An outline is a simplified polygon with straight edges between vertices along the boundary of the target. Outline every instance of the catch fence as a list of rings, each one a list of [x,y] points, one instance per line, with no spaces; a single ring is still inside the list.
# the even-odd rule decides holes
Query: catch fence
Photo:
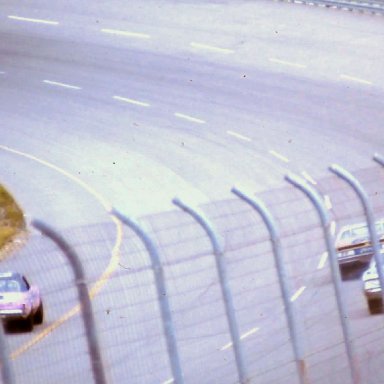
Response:
[[[35,231],[29,242],[17,254],[3,262],[3,269],[16,269],[26,274],[41,287],[46,310],[46,320],[30,334],[16,329],[2,334],[2,378],[4,383],[130,383],[134,384],[235,383],[383,383],[383,314],[369,315],[360,279],[364,268],[353,268],[341,277],[334,244],[336,234],[342,225],[363,222],[368,224],[377,262],[381,262],[374,221],[384,217],[384,159],[376,154],[371,166],[351,173],[339,166],[332,166],[325,177],[315,180],[289,174],[280,188],[256,194],[239,186],[232,188],[232,197],[196,207],[178,199],[174,199],[175,209],[134,220],[122,208],[111,211],[112,221],[64,230],[59,234],[46,223],[31,221]]]

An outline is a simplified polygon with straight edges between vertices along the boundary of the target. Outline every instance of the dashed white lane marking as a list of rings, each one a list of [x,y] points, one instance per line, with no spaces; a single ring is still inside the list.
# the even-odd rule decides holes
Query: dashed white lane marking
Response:
[[[332,209],[332,205],[330,197],[328,195],[324,195],[324,202],[327,209],[330,210]]]
[[[340,77],[342,79],[352,81],[363,84],[367,85],[371,85],[374,84],[370,81],[363,79],[352,76],[341,74]]]
[[[298,299],[301,294],[303,293],[306,288],[307,287],[303,286],[301,287],[294,293],[290,299],[291,302],[293,302]]]
[[[109,34],[118,35],[128,37],[143,39],[149,39],[152,37],[148,34],[135,32],[126,31],[122,30],[108,29],[101,29],[101,32]]]
[[[162,384],[169,384],[174,383],[174,379],[172,378],[170,379],[169,379],[163,382]]]
[[[53,81],[49,80],[43,80],[44,83],[55,86],[71,89],[77,90],[81,90],[82,88],[77,86],[64,83],[60,82]]]
[[[191,116],[176,112],[174,115],[175,116],[179,118],[187,120],[195,123],[202,124],[206,123],[206,121]]]
[[[242,140],[250,142],[251,141],[253,141],[248,137],[244,136],[236,132],[228,130],[227,133],[227,134],[235,137]]]
[[[334,221],[332,221],[330,225],[330,230],[332,235],[334,236],[336,232],[336,222]]]
[[[210,51],[217,52],[225,54],[230,54],[234,53],[234,51],[230,49],[213,46],[210,45],[193,42],[191,42],[190,45],[194,48],[206,50]]]
[[[317,185],[317,183],[306,171],[302,171],[301,173],[305,179],[311,183],[311,184],[316,185]]]
[[[224,350],[228,349],[233,345],[231,341],[230,343],[228,343],[222,347],[221,346],[220,351],[224,351]]]
[[[240,336],[240,340],[242,340],[257,332],[260,329],[257,327],[255,327]],[[220,348],[220,351],[223,351],[230,348],[233,344],[234,343],[230,342],[224,345],[224,346]]]
[[[58,25],[59,23],[60,22],[54,21],[41,19],[37,19],[10,15],[7,17],[10,19],[21,21],[25,21],[29,22],[45,24],[54,25]]]
[[[291,62],[274,58],[269,58],[269,61],[274,63],[289,66],[299,68],[305,68],[308,67],[304,64]]]
[[[325,265],[328,258],[328,252],[325,252],[321,255],[320,260],[317,267],[318,270],[323,269]]]
[[[141,101],[140,101],[133,99],[123,97],[119,96],[113,96],[113,99],[121,101],[132,104],[144,107],[149,107],[150,105],[151,104]]]
[[[289,159],[288,158],[273,150],[269,150],[269,153],[277,158],[282,161],[288,163],[289,161]]]

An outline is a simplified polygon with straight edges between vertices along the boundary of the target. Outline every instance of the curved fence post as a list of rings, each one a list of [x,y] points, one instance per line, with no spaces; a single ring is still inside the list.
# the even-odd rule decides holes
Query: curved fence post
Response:
[[[255,210],[259,213],[268,229],[270,236],[275,263],[279,281],[281,294],[283,299],[291,340],[299,377],[301,384],[309,384],[308,374],[304,358],[303,348],[300,342],[298,323],[296,315],[294,311],[293,305],[290,299],[290,289],[287,277],[287,273],[282,256],[282,250],[280,234],[275,221],[270,212],[262,201],[255,197],[251,198],[235,187],[232,187],[231,192],[251,206]]]
[[[239,379],[241,384],[249,383],[249,378],[247,374],[244,362],[244,358],[240,340],[240,336],[234,309],[232,296],[229,288],[226,267],[223,255],[224,255],[223,247],[212,225],[203,213],[186,205],[179,198],[175,198],[171,201],[176,205],[195,219],[205,231],[209,238],[212,245],[216,263],[223,298],[230,331],[231,339],[234,351],[236,363]]]
[[[172,383],[183,384],[184,382],[176,340],[168,297],[163,273],[163,269],[157,249],[150,238],[135,220],[125,216],[115,209],[110,212],[131,229],[140,238],[144,245],[150,256],[152,268],[154,272],[156,286],[162,319],[163,326],[172,373],[173,374]]]
[[[383,262],[382,257],[380,253],[380,244],[376,230],[376,226],[372,207],[367,194],[359,181],[349,172],[344,169],[338,165],[334,164],[329,167],[330,171],[345,181],[350,185],[357,195],[363,207],[364,211],[367,221],[370,238],[374,253],[374,257],[377,265],[377,270],[380,283],[381,287],[384,287],[384,277]],[[384,304],[384,289],[381,289],[382,300]]]
[[[378,163],[383,166],[384,166],[384,157],[376,153],[375,155],[374,153],[373,159]]]
[[[43,222],[38,220],[32,220],[31,224],[45,236],[51,239],[59,248],[67,258],[72,268],[75,277],[75,281],[78,292],[84,325],[91,361],[92,370],[94,378],[95,384],[105,384],[107,383],[104,371],[94,319],[92,309],[92,305],[85,279],[83,267],[77,254],[73,248],[67,242],[63,237]]]
[[[291,174],[285,176],[285,180],[303,192],[308,197],[315,207],[319,215],[329,258],[334,288],[336,299],[345,345],[350,370],[353,384],[361,383],[357,366],[357,362],[348,321],[347,320],[348,317],[342,294],[340,272],[333,240],[330,230],[330,216],[318,191],[311,186],[298,176]]]

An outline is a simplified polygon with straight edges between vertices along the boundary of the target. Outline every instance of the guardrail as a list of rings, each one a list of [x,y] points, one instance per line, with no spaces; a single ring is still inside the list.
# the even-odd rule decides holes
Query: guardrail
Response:
[[[84,332],[74,336],[63,331],[59,339],[48,339],[47,335],[66,323],[62,318],[33,338],[36,343],[44,338],[46,367],[60,373],[60,377],[47,376],[31,363],[26,376],[26,360],[16,358],[34,346],[31,342],[11,354],[9,359],[4,356],[11,347],[3,342],[2,375],[4,383],[126,382],[131,384],[236,383],[289,383],[312,384],[327,382],[362,383],[380,383],[382,379],[382,321],[372,321],[368,311],[360,313],[364,296],[356,284],[341,279],[335,246],[335,223],[367,221],[376,265],[382,262],[373,216],[384,216],[384,158],[375,154],[372,167],[351,173],[339,166],[331,166],[329,175],[318,182],[291,174],[284,177],[287,182],[282,188],[255,195],[237,186],[232,189],[233,198],[195,208],[175,198],[172,202],[180,209],[135,220],[114,209],[112,213],[126,228],[119,268],[92,305],[87,286],[97,279],[90,271],[85,277],[80,261],[86,259],[87,265],[103,262],[103,257],[94,253],[102,237],[109,243],[109,227],[88,228],[90,240],[85,241],[83,232],[76,228],[65,234],[56,233],[41,221],[33,221],[33,225],[44,235],[36,244],[25,247],[34,272],[43,281],[55,276],[45,289],[45,296],[55,304],[61,291],[78,291],[82,320]],[[63,279],[73,265],[75,276],[75,287],[71,278]],[[89,376],[83,364],[77,361],[89,357]],[[64,348],[63,344],[76,342],[83,346]],[[67,255],[69,262],[63,265],[60,251]],[[58,313],[64,310],[65,302],[57,306]],[[74,319],[74,310],[63,318]],[[54,240],[59,249],[53,249],[50,240]],[[360,328],[363,320],[369,329]],[[13,259],[4,261],[12,266]],[[96,244],[91,251],[89,243]],[[64,236],[71,239],[71,246]],[[384,276],[379,272],[381,283]]]
[[[382,0],[371,1],[371,0],[364,1],[354,0],[355,1],[345,0],[334,1],[328,0],[278,0],[282,1],[312,5],[342,9],[353,11],[368,12],[368,13],[379,14],[381,15],[384,14],[384,1]]]

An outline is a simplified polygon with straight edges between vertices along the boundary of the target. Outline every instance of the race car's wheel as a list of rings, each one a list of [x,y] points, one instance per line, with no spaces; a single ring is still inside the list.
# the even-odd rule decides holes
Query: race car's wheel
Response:
[[[30,332],[33,330],[34,320],[32,315],[31,315],[24,320],[23,319],[23,324],[25,331]]]
[[[368,306],[370,314],[375,314],[384,312],[383,311],[383,304],[381,299],[370,299],[372,300],[368,300]]]
[[[43,322],[44,316],[44,312],[43,303],[41,302],[34,316],[33,320],[34,324],[42,324]]]

